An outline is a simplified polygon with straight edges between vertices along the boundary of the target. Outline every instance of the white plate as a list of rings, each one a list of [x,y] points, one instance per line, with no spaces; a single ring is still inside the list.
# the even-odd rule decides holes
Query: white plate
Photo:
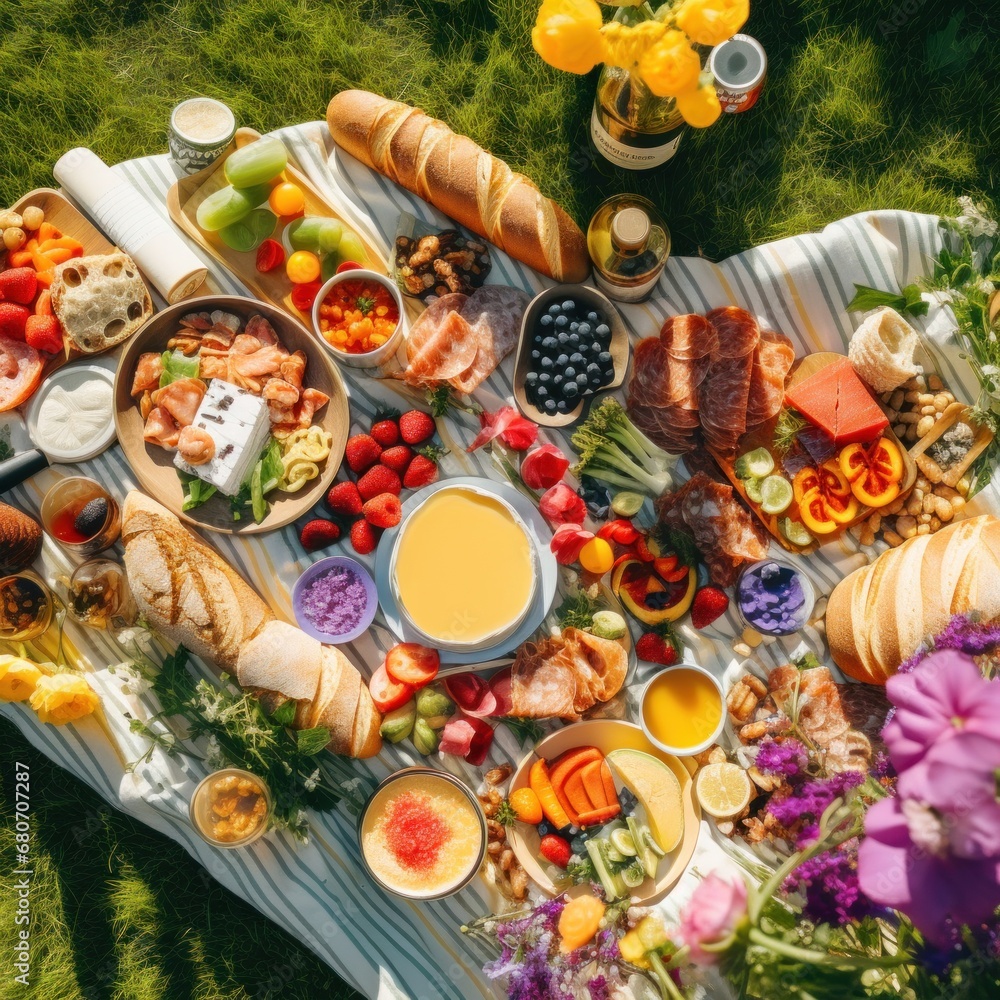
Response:
[[[402,503],[403,517],[438,490],[462,485],[493,493],[511,506],[522,519],[535,546],[540,568],[540,586],[536,588],[534,600],[520,627],[510,636],[499,644],[473,652],[440,651],[441,663],[472,664],[499,658],[529,638],[543,622],[555,596],[558,583],[558,566],[549,546],[552,534],[545,519],[531,501],[511,485],[477,477],[456,477],[443,480],[414,493]],[[420,638],[409,630],[400,613],[391,586],[391,558],[398,526],[384,532],[376,553],[375,576],[381,610],[387,626],[404,641],[420,642]]]
[[[94,458],[108,448],[116,440],[116,427],[113,414],[113,391],[107,415],[107,424],[99,435],[82,448],[61,450],[44,447],[38,444],[37,423],[43,402],[55,386],[62,385],[70,394],[86,380],[97,378],[105,381],[113,390],[114,374],[101,364],[70,364],[57,370],[46,378],[31,400],[26,415],[26,425],[36,447],[44,453],[50,462],[71,463],[81,462]]]

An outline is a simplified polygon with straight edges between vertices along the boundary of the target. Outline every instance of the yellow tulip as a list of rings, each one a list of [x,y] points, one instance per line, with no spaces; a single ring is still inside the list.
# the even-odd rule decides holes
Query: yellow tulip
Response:
[[[675,96],[696,86],[701,70],[701,63],[698,55],[691,46],[686,35],[679,30],[671,29],[665,32],[661,40],[649,48],[640,59],[639,72],[653,94],[662,97]]]
[[[713,124],[720,117],[722,110],[714,84],[709,83],[681,93],[676,96],[677,107],[685,121],[690,125],[697,128],[705,128]]]
[[[67,673],[62,673],[51,676],[40,677],[30,698],[31,707],[35,710],[41,722],[61,725],[81,718],[94,712],[99,703],[99,698],[84,677]]]
[[[604,57],[602,61],[610,65],[624,68],[632,72],[637,71],[643,54],[653,45],[662,38],[668,29],[661,21],[646,21],[630,26],[614,21],[605,24],[602,32],[604,43]]]
[[[749,15],[749,0],[683,0],[675,15],[675,24],[697,44],[715,46],[727,40],[744,25]]]
[[[37,666],[25,659],[5,654],[0,656],[0,700],[10,702],[25,701],[31,696],[39,679],[42,675]]]
[[[601,10],[596,0],[544,0],[539,10],[535,26],[532,31],[532,43],[535,50],[547,63],[560,70],[578,74],[585,74],[604,58],[604,46],[601,30],[603,21]]]

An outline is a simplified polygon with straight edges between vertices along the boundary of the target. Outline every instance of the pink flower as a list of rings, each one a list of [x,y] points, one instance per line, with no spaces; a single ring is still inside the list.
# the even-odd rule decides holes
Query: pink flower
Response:
[[[742,879],[737,876],[733,882],[712,874],[703,879],[697,887],[681,915],[677,937],[689,947],[692,961],[702,965],[716,964],[732,940],[738,927],[747,915],[747,888]]]
[[[522,461],[520,469],[522,479],[529,488],[535,490],[547,489],[560,482],[568,470],[570,461],[557,446],[550,444],[544,444],[528,453]]]
[[[581,524],[562,524],[556,530],[550,542],[550,549],[555,555],[558,563],[562,565],[571,565],[576,562],[584,545],[594,537],[593,533],[582,528]]]
[[[587,515],[586,503],[573,489],[566,484],[560,482],[548,489],[539,500],[539,510],[549,521],[557,525],[568,524],[581,524]]]
[[[467,450],[471,453],[498,436],[510,448],[517,451],[527,450],[537,440],[538,428],[536,424],[519,415],[513,407],[503,406],[493,414],[484,411],[480,414],[481,430]]]
[[[933,745],[963,731],[974,731],[1000,740],[1000,683],[986,680],[972,658],[954,650],[941,650],[928,655],[912,673],[894,675],[886,684],[887,694],[896,707],[893,719],[885,728],[883,735],[897,771],[901,772],[919,762]]]
[[[482,719],[469,716],[459,710],[447,723],[442,731],[438,749],[443,753],[461,756],[473,766],[480,766],[485,760],[494,736],[493,728]]]

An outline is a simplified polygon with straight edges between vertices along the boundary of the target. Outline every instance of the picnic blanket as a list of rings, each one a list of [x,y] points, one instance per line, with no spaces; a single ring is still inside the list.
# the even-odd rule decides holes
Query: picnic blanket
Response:
[[[493,955],[486,946],[461,934],[461,925],[494,909],[495,901],[480,881],[447,900],[413,904],[382,893],[364,875],[359,854],[355,815],[346,801],[334,812],[310,815],[311,839],[303,846],[287,834],[272,832],[248,849],[222,852],[205,844],[190,827],[188,805],[193,786],[207,773],[205,762],[158,752],[131,773],[124,766],[146,752],[147,742],[129,732],[129,716],[146,719],[158,709],[154,699],[105,669],[126,657],[108,636],[69,624],[68,632],[94,668],[90,679],[102,696],[107,729],[94,718],[60,728],[42,726],[24,705],[0,705],[33,745],[94,788],[103,798],[181,844],[216,879],[290,932],[365,995],[457,1000],[494,994],[480,968]],[[621,308],[635,338],[656,333],[666,316],[733,303],[743,306],[792,339],[799,353],[845,349],[860,316],[844,311],[856,282],[894,290],[926,272],[943,239],[935,217],[882,210],[846,218],[818,233],[786,239],[743,252],[721,263],[673,256],[649,302]],[[336,149],[323,122],[314,122],[278,131],[297,163],[351,222],[389,250],[401,211],[444,226],[445,216]],[[208,539],[264,597],[279,616],[293,622],[290,592],[302,569],[327,553],[304,554],[294,524],[263,536],[206,535]],[[399,767],[424,762],[408,744],[389,745],[371,762],[340,761],[327,754],[324,766],[354,799]],[[468,456],[463,447],[475,434],[474,418],[461,414],[440,423],[449,454],[443,462],[443,474],[501,477],[484,451]],[[975,400],[976,382],[948,337],[947,315],[935,309],[920,323],[934,340],[940,372],[960,399]],[[800,562],[822,596],[866,558],[848,536]],[[166,219],[165,195],[180,173],[166,154],[115,166]],[[733,862],[711,823],[703,822],[697,850],[684,877],[662,906],[674,915],[702,874]],[[711,634],[729,636],[716,642],[685,627],[680,629],[694,659],[721,675],[741,669],[730,642],[739,629],[731,611]],[[354,432],[367,425],[380,404],[401,404],[393,389],[346,368]],[[120,501],[136,483],[118,445],[78,469],[102,482]],[[379,615],[369,632],[344,650],[367,677],[395,640]],[[491,280],[537,292],[546,281],[495,249]],[[42,471],[6,498],[36,515],[46,490],[73,466]],[[823,634],[809,629],[804,635],[762,646],[756,653],[765,666],[781,664],[802,640],[824,655]],[[487,409],[511,398],[512,359],[508,359],[476,396]],[[517,761],[528,751],[501,725],[486,766],[505,760]],[[209,268],[212,287],[223,293],[248,294],[246,289],[197,247],[192,247]],[[42,562],[50,583],[72,569],[62,549],[46,538]],[[1000,509],[995,481],[970,506],[970,513]],[[433,758],[437,764],[478,782],[477,773],[454,758]],[[568,437],[544,429],[540,439],[568,446]],[[15,444],[28,445],[20,428],[14,427]],[[215,676],[204,664],[195,664],[205,677]],[[647,676],[640,666],[633,689]]]

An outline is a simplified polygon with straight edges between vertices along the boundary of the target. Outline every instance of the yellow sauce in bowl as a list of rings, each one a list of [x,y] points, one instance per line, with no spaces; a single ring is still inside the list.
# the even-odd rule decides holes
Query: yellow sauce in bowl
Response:
[[[692,750],[698,752],[704,743],[715,738],[723,718],[723,701],[719,689],[710,677],[701,671],[688,667],[680,666],[665,670],[651,681],[644,694],[641,709],[643,726],[649,736],[663,746],[680,751]]]
[[[466,488],[456,487],[435,492],[402,524],[394,553],[393,579],[400,608],[412,625],[434,643],[452,647],[474,647],[496,636],[498,642],[522,620],[534,595],[535,563],[532,544],[524,527],[509,508],[499,500]]]

